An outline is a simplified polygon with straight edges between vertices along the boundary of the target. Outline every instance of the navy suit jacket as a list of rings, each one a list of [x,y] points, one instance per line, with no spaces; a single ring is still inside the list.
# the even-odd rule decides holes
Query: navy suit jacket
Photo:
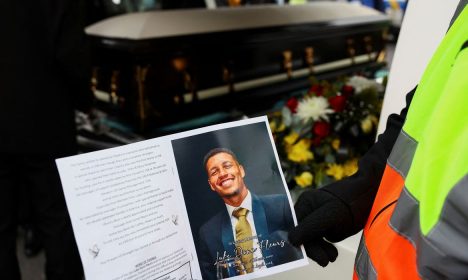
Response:
[[[258,241],[262,241],[262,253],[266,266],[270,267],[303,258],[301,251],[287,242],[287,232],[294,227],[294,224],[288,200],[286,195],[273,195],[257,196],[252,193],[252,210]],[[223,210],[218,213],[209,220],[200,228],[199,235],[199,249],[198,256],[203,276],[203,279],[216,279],[216,262],[218,258],[222,258],[225,253],[231,257],[235,257],[235,245],[231,222],[227,210]]]

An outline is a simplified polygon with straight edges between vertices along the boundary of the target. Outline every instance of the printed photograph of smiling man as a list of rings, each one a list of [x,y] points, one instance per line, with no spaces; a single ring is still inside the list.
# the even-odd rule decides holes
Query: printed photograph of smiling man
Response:
[[[204,279],[221,279],[256,272],[303,258],[301,250],[289,244],[287,240],[287,233],[294,225],[291,205],[286,194],[286,188],[283,184],[271,141],[265,123],[257,123],[209,132],[172,141],[175,157],[199,262]]]

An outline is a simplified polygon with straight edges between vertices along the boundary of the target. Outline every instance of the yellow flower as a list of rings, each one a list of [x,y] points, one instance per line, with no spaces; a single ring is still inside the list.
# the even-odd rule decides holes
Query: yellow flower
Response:
[[[375,127],[376,126],[378,125],[378,121],[379,121],[377,117],[371,114],[371,115],[368,116],[371,121]]]
[[[282,115],[283,114],[279,111],[275,111],[271,113],[271,117],[281,117]]]
[[[345,176],[350,176],[354,174],[358,169],[358,161],[357,157],[346,162],[343,167]]]
[[[279,132],[280,132],[284,131],[286,127],[284,123],[282,121],[279,126],[276,121],[270,121],[269,124],[270,128],[272,133]]]
[[[364,133],[370,133],[373,127],[373,124],[371,119],[370,119],[368,115],[366,118],[361,121],[361,128]]]
[[[298,185],[303,188],[307,187],[311,185],[313,180],[313,176],[310,172],[306,171],[304,172],[302,172],[299,176],[295,176],[294,179],[297,185]]]
[[[270,121],[269,123],[270,129],[272,133],[276,132],[277,125],[276,121]]]
[[[279,127],[278,127],[276,131],[279,132],[281,132],[285,130],[286,129],[286,125],[282,122]]]
[[[287,147],[287,153],[288,159],[294,162],[301,163],[301,162],[305,162],[314,158],[314,157],[313,153],[309,150],[311,144],[310,140],[306,139],[301,139],[300,141],[293,145],[289,147]]]
[[[333,149],[337,151],[339,149],[340,145],[340,139],[337,138],[337,139],[332,140],[331,145],[333,148]]]
[[[361,128],[364,133],[370,133],[373,127],[376,127],[378,124],[378,119],[376,116],[372,115],[369,115],[361,121]]]
[[[298,134],[295,132],[291,132],[290,134],[285,137],[284,138],[285,143],[289,145],[291,145],[299,138],[299,134]]]
[[[338,180],[342,179],[345,175],[343,166],[342,166],[338,164],[330,164],[327,170],[326,169],[326,174],[333,177],[337,180]]]

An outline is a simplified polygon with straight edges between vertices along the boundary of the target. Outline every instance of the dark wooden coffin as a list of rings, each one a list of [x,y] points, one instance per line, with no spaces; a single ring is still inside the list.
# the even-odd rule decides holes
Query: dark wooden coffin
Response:
[[[376,11],[362,6],[332,2],[315,2],[307,5],[293,6],[252,6],[237,8],[201,9],[150,12],[129,14],[106,19],[88,27],[85,32],[91,37],[94,53],[93,87],[98,98],[111,104],[119,115],[140,124],[140,128],[156,127],[215,113],[236,111],[251,114],[266,110],[283,95],[307,85],[310,75],[320,76],[335,75],[381,64],[384,47],[384,33],[389,24],[388,18]]]

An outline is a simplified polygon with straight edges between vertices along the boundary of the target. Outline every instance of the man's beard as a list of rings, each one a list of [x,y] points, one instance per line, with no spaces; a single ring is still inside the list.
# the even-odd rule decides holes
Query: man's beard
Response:
[[[231,193],[227,194],[225,194],[224,193],[223,198],[231,198],[236,196],[240,194],[241,190],[240,192],[240,188],[237,189]]]

